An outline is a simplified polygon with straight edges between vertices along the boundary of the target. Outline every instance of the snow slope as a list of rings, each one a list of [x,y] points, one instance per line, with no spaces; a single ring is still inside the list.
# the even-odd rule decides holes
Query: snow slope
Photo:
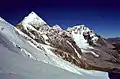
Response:
[[[98,76],[95,76],[93,72],[93,74],[94,76],[89,75],[88,77],[86,74],[84,74],[80,75],[69,72],[65,70],[61,69],[57,67],[51,66],[53,65],[46,64],[42,62],[33,60],[28,58],[22,57],[24,56],[19,55],[14,52],[10,51],[9,49],[5,47],[1,44],[0,45],[0,50],[3,50],[0,53],[0,78],[3,79],[91,79],[89,78],[94,79],[109,79],[105,77],[107,76],[97,77],[101,75],[98,74]]]
[[[62,79],[60,78],[67,79],[67,78],[74,79],[79,79],[77,78],[86,79],[109,79],[108,77],[108,73],[105,72],[85,70],[77,67],[72,64],[57,57],[53,52],[49,50],[50,46],[48,46],[41,44],[36,43],[36,42],[29,37],[23,33],[17,30],[16,29],[16,28],[1,18],[0,19],[0,42],[2,45],[0,46],[0,50],[2,50],[0,53],[0,63],[3,63],[1,64],[0,65],[0,73],[1,73],[0,77],[4,77],[2,78],[5,79],[5,77],[10,77],[11,79],[11,75],[12,75],[14,76],[12,77],[18,77],[18,79],[20,78],[25,79],[31,79],[35,78],[36,79],[41,78],[46,79],[50,78],[55,79]],[[38,45],[41,48],[37,48]],[[34,43],[34,44],[30,42],[33,41]],[[9,73],[12,74],[10,75],[8,75]],[[49,64],[44,64],[47,63]],[[72,72],[74,73],[71,73]]]

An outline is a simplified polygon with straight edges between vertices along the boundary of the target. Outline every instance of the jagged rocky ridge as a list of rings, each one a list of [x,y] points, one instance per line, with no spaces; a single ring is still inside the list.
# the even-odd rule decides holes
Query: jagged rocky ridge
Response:
[[[43,44],[53,47],[49,49],[60,58],[61,58],[81,68],[89,69],[94,70],[107,71],[120,71],[120,54],[115,50],[113,50],[114,46],[106,41],[101,36],[96,34],[95,32],[91,30],[87,27],[83,25],[79,25],[71,27],[70,26],[67,30],[63,30],[59,25],[52,26],[52,27],[50,26],[37,15],[36,13],[32,12],[29,15],[23,19],[20,23],[15,26],[24,33],[26,34],[37,42],[41,44]],[[34,43],[31,39],[31,43],[35,44]],[[38,45],[37,48],[40,48]]]

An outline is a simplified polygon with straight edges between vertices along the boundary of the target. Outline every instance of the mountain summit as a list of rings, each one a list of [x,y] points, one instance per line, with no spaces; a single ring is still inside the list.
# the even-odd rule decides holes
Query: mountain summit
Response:
[[[23,28],[27,31],[29,30],[27,29],[34,30],[39,29],[40,26],[43,26],[47,24],[46,22],[42,20],[43,19],[39,17],[35,12],[32,12],[22,20],[18,25],[20,25],[25,26]]]

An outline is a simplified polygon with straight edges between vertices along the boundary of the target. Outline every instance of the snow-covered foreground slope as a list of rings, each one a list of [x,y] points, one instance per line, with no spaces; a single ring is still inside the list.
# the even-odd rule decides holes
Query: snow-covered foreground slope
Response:
[[[26,58],[14,52],[12,52],[1,44],[0,45],[0,51],[1,49],[0,56],[0,79],[108,79],[107,77],[107,73],[93,72],[92,71],[88,73],[87,71],[85,72],[86,71],[81,71],[82,73],[81,75],[75,74],[70,72],[57,67],[51,66],[53,65],[46,64],[42,62],[33,60],[28,58]]]
[[[0,78],[3,77],[2,79],[4,79],[7,77],[12,79],[16,79],[18,77],[17,79],[30,79],[31,77],[31,79],[35,78],[35,79],[39,78],[46,79],[50,78],[51,79],[62,79],[60,78],[66,79],[70,78],[71,79],[92,79],[109,79],[108,77],[108,73],[105,72],[85,70],[77,67],[64,60],[59,58],[53,53],[49,50],[49,46],[44,45],[36,43],[36,42],[28,37],[23,33],[19,31],[13,26],[8,23],[2,19],[0,17],[0,64]],[[30,41],[28,40],[32,40],[35,44],[39,46],[39,50],[34,44],[30,43]],[[44,64],[47,63],[49,64]],[[14,78],[12,77],[16,77]],[[72,72],[74,73],[71,73]]]

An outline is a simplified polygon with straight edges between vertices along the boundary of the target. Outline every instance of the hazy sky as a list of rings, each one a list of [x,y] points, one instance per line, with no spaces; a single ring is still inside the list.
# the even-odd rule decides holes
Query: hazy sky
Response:
[[[14,25],[15,25],[19,22],[27,15],[32,11],[36,12],[39,16],[45,20],[48,24],[52,26],[53,25],[57,24],[61,26],[62,28],[66,29],[67,27],[79,24],[83,24],[92,29],[96,31],[95,32],[105,37],[113,37],[120,36],[120,2],[116,0],[37,0],[39,1],[33,0],[19,0],[21,1],[15,0],[11,0],[7,1],[7,0],[3,2],[0,2],[0,16],[4,18],[7,21]]]

